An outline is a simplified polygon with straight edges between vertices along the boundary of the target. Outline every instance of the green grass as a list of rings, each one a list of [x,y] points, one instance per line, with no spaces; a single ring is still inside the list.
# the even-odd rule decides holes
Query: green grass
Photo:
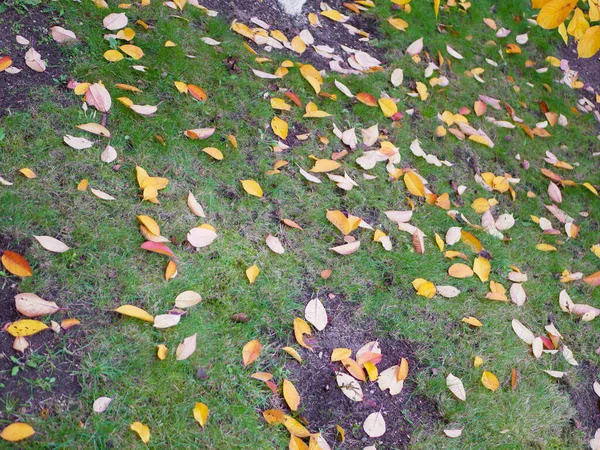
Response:
[[[382,23],[382,37],[376,44],[387,52],[385,72],[362,76],[328,76],[323,90],[338,93],[338,102],[318,98],[295,69],[277,83],[332,114],[341,129],[381,124],[402,155],[402,167],[412,166],[428,179],[434,193],[451,192],[450,179],[468,187],[461,210],[474,224],[480,220],[469,206],[476,197],[498,198],[497,213],[513,212],[517,221],[507,244],[480,232],[475,233],[493,257],[491,279],[504,283],[511,264],[529,274],[524,307],[484,300],[488,287],[477,279],[455,280],[446,275],[450,263],[435,247],[433,236],[457,224],[444,211],[418,200],[413,222],[426,233],[426,253],[414,253],[409,235],[397,230],[382,211],[407,208],[405,184],[388,182],[383,163],[371,171],[378,179],[366,182],[354,161],[360,150],[343,160],[343,167],[361,186],[344,193],[327,180],[320,185],[308,184],[297,171],[311,167],[310,154],[326,158],[343,147],[331,132],[331,119],[303,119],[299,108],[280,115],[291,124],[305,124],[312,138],[284,154],[274,154],[269,147],[277,142],[267,125],[274,114],[263,94],[281,96],[251,74],[251,67],[272,72],[289,54],[269,54],[274,62],[259,66],[221,18],[212,19],[187,6],[183,14],[190,22],[178,20],[160,2],[127,11],[148,72],[135,72],[126,60],[110,65],[101,56],[108,47],[101,24],[106,13],[89,2],[60,4],[65,23],[83,42],[65,49],[69,72],[77,81],[104,81],[114,99],[108,122],[121,167],[117,172],[98,158],[104,143],[77,152],[61,143],[63,134],[77,134],[75,125],[101,119],[91,109],[84,113],[76,97],[55,86],[36,91],[36,108],[2,119],[6,138],[0,142],[1,175],[16,182],[0,189],[1,230],[21,240],[44,234],[59,237],[75,249],[55,256],[32,244],[27,254],[35,275],[22,281],[20,290],[50,296],[77,313],[88,336],[80,363],[81,395],[68,407],[44,420],[5,401],[4,424],[17,419],[31,422],[38,432],[23,448],[144,448],[128,425],[137,420],[151,427],[151,448],[287,448],[286,430],[267,426],[259,412],[270,407],[268,390],[247,376],[257,369],[271,372],[280,380],[284,370],[276,356],[284,345],[294,345],[292,322],[319,288],[340,294],[363,310],[363,321],[375,324],[375,337],[389,334],[417,343],[422,370],[409,376],[418,384],[417,392],[438,401],[444,421],[466,428],[459,439],[450,440],[438,429],[419,429],[412,438],[414,448],[584,448],[584,433],[571,425],[576,413],[564,388],[541,370],[567,370],[572,385],[585,381],[559,356],[545,355],[537,362],[509,326],[514,317],[541,335],[550,313],[578,361],[600,362],[596,354],[598,322],[582,323],[559,311],[558,293],[566,287],[575,302],[599,305],[600,293],[580,282],[565,286],[556,277],[562,270],[596,272],[599,260],[588,249],[598,242],[599,200],[582,187],[565,187],[563,207],[582,228],[578,240],[543,235],[529,215],[548,216],[547,180],[539,173],[547,149],[569,162],[581,164],[572,172],[554,170],[578,182],[598,183],[598,171],[590,153],[599,150],[592,117],[572,113],[578,94],[554,82],[561,74],[557,68],[540,75],[523,65],[528,58],[542,66],[545,56],[555,54],[556,36],[528,26],[522,1],[496,2],[495,22],[512,30],[511,38],[499,39],[482,23],[493,1],[474,2],[468,13],[442,12],[439,19],[461,35],[438,34],[430,2],[414,2],[411,16],[394,12],[411,23],[405,34]],[[529,140],[521,130],[504,130],[470,114],[472,125],[483,128],[497,144],[493,150],[449,136],[441,140],[433,138],[439,112],[472,106],[480,93],[504,100],[530,125],[544,119],[536,103],[543,101],[569,119],[569,126],[551,128],[552,138]],[[220,237],[209,247],[193,253],[175,244],[180,276],[168,282],[163,279],[167,258],[141,250],[136,215],[147,214],[158,221],[163,235],[183,241],[189,228],[204,222],[191,214],[184,203],[189,189],[202,204]],[[431,56],[449,44],[466,57],[452,62],[449,88],[431,88],[428,102],[406,97],[411,81],[423,81],[426,63],[416,64],[398,51],[422,36]],[[353,233],[364,243],[356,254],[340,257],[326,249],[342,242],[340,234],[325,218],[326,209],[342,209],[367,218],[391,236],[395,249],[386,253],[364,229]],[[190,289],[200,292],[205,301],[190,310],[177,327],[161,331],[139,321],[115,316],[110,310],[130,302],[158,315],[171,308],[177,293]],[[418,118],[405,117],[396,128],[376,110],[343,98],[333,86],[333,77],[344,82],[353,92],[386,93],[400,98],[399,110],[415,109]],[[474,183],[471,169],[455,155],[458,150],[477,156],[481,170],[520,177],[515,203],[505,194],[489,194]],[[171,181],[155,205],[141,201],[135,177],[136,164]],[[417,277],[459,287],[464,293],[454,299],[416,297],[410,282]],[[505,55],[504,63],[488,40],[508,42],[529,29],[530,39],[522,55]],[[451,168],[437,168],[413,157],[407,147],[418,136],[424,149],[456,164]],[[257,364],[245,370],[241,365],[242,344],[257,337],[265,346]],[[198,351],[187,360],[175,363],[173,353],[181,339],[198,332]],[[138,104],[161,104],[155,117],[139,117],[115,100],[123,94]],[[174,80],[197,84],[208,92],[208,102],[200,103],[175,91]],[[449,371],[464,380],[468,402],[458,402],[444,385]],[[191,416],[196,401],[206,402],[212,412],[204,433]],[[107,203],[75,188],[81,178],[118,199]],[[205,141],[190,141],[182,134],[185,129],[215,125],[217,132]],[[249,178],[257,180],[266,192],[263,200],[246,195],[238,180]],[[484,369],[497,374],[503,386],[495,394],[483,388],[479,380]],[[287,252],[274,256],[263,243],[269,232],[281,238]],[[90,411],[95,398],[105,395],[115,399],[101,416]],[[388,81],[392,68],[404,68],[405,83],[395,90]],[[223,61],[229,54],[237,57],[242,73],[230,75]],[[220,148],[226,157],[219,163],[200,151],[209,145]],[[485,67],[484,85],[462,74],[475,67]],[[250,286],[243,271],[256,262],[262,273]],[[556,253],[539,253],[535,244],[565,242]],[[472,329],[459,321],[470,314],[484,321],[484,328]],[[390,6],[384,0],[371,14],[382,20],[390,16]],[[114,83],[136,84],[144,93],[119,93]],[[265,174],[280,157],[290,162],[279,175]],[[170,354],[164,362],[154,357],[156,344],[167,344]],[[305,232],[280,226],[279,218],[289,218],[303,225]],[[198,40],[203,35],[222,41],[222,53]],[[251,318],[248,324],[231,324],[230,315],[243,311]],[[15,173],[24,166],[36,171],[38,178],[30,181]],[[510,369],[515,367],[520,377],[516,391],[510,391]],[[133,24],[139,18],[155,26],[146,32]],[[235,134],[240,149],[232,149],[225,136]],[[522,169],[515,154],[532,162],[529,170]],[[200,366],[208,374],[206,381],[193,377]],[[334,269],[328,281],[318,276],[324,268]],[[485,365],[474,370],[472,360],[479,354]],[[329,146],[318,143],[317,134],[331,138]],[[501,63],[497,69],[485,63],[486,57]],[[180,44],[175,48],[163,48],[166,39]],[[510,74],[521,92],[505,81]],[[504,121],[504,112],[488,112]],[[57,97],[69,106],[57,108]],[[454,247],[474,257],[463,245]],[[528,189],[539,194],[527,199]],[[553,86],[550,94],[541,83]]]

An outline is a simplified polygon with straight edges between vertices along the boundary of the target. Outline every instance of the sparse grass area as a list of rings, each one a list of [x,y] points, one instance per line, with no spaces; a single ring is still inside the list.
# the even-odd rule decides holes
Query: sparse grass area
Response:
[[[375,324],[376,333],[404,338],[416,345],[423,370],[409,376],[418,383],[418,393],[438,401],[444,422],[465,428],[461,438],[450,440],[438,429],[420,429],[412,438],[413,448],[530,448],[549,449],[584,448],[585,431],[574,428],[575,409],[564,386],[585,381],[560,355],[545,355],[537,362],[510,328],[515,317],[539,335],[551,317],[578,360],[598,365],[598,319],[586,324],[559,311],[558,293],[566,287],[574,301],[600,306],[600,291],[580,282],[564,285],[558,278],[563,269],[588,274],[598,270],[599,259],[588,249],[599,242],[600,200],[581,186],[564,188],[562,208],[582,226],[578,239],[544,235],[529,215],[548,216],[547,180],[540,172],[547,149],[577,166],[573,172],[552,169],[575,182],[600,183],[597,162],[590,154],[600,151],[592,117],[572,113],[577,94],[554,81],[562,76],[556,67],[541,75],[523,65],[528,58],[541,67],[556,43],[550,33],[528,26],[529,10],[519,0],[496,1],[494,19],[517,35],[529,31],[530,39],[522,55],[498,55],[500,47],[484,44],[497,37],[482,23],[494,1],[475,1],[467,13],[443,12],[439,19],[461,35],[438,34],[430,2],[414,2],[412,15],[397,14],[411,23],[406,33],[391,29],[384,21],[390,14],[389,2],[381,0],[372,14],[382,20],[382,37],[376,45],[387,51],[386,71],[365,76],[327,77],[324,90],[338,95],[338,102],[318,98],[296,69],[277,82],[254,78],[250,68],[272,71],[292,54],[271,54],[272,62],[260,67],[222,18],[210,18],[187,6],[180,20],[158,0],[144,9],[134,5],[127,13],[149,70],[144,74],[131,69],[131,60],[108,64],[101,56],[109,47],[103,37],[102,18],[108,13],[88,2],[51,5],[83,42],[64,49],[70,73],[79,82],[103,80],[114,100],[107,124],[119,155],[119,170],[99,160],[104,142],[79,152],[64,145],[61,136],[74,133],[76,125],[101,119],[90,109],[85,113],[74,95],[59,86],[31,91],[37,102],[32,111],[12,113],[0,122],[6,136],[0,143],[0,175],[15,181],[12,187],[0,187],[0,232],[22,239],[51,234],[75,248],[59,256],[32,245],[26,255],[35,273],[20,284],[20,291],[48,295],[77,313],[87,336],[80,366],[81,396],[46,419],[11,402],[10,392],[0,392],[4,424],[18,419],[32,423],[39,433],[22,448],[144,448],[128,425],[137,420],[151,427],[150,448],[287,449],[286,429],[267,426],[259,412],[270,407],[268,389],[247,376],[258,369],[282,378],[281,347],[295,344],[291,323],[320,289],[335,293],[362,309],[362,321]],[[451,263],[436,249],[433,236],[457,225],[444,210],[417,200],[413,222],[427,234],[425,255],[415,253],[409,235],[396,229],[382,211],[408,208],[403,182],[389,183],[383,163],[371,171],[378,179],[366,182],[354,160],[363,153],[360,149],[343,160],[343,168],[361,185],[349,192],[339,191],[328,179],[319,185],[307,183],[298,171],[312,166],[309,155],[328,158],[343,146],[331,132],[331,119],[303,119],[298,107],[282,115],[293,128],[301,125],[312,133],[310,139],[279,155],[270,148],[276,141],[268,125],[274,114],[267,98],[279,87],[293,90],[305,101],[314,100],[342,129],[380,124],[402,155],[401,167],[415,167],[436,193],[451,192],[450,181],[468,186],[461,210],[474,224],[481,221],[469,206],[476,197],[498,198],[497,212],[514,213],[517,222],[506,243],[482,232],[475,232],[493,258],[491,279],[509,286],[506,276],[513,264],[529,275],[524,307],[484,299],[489,286],[476,279],[456,280],[446,274]],[[569,127],[551,127],[552,138],[531,140],[520,130],[504,130],[470,114],[471,125],[484,128],[497,145],[492,149],[451,137],[433,138],[438,113],[472,106],[480,93],[506,101],[530,126],[544,119],[537,104],[542,101],[569,119]],[[405,96],[412,81],[423,81],[424,62],[418,65],[400,52],[421,36],[432,58],[449,44],[466,57],[443,69],[451,84],[446,88],[430,88],[431,98],[425,102]],[[366,229],[354,233],[363,243],[359,252],[342,257],[326,249],[342,243],[341,235],[325,218],[327,208],[348,211],[390,234],[395,248],[386,253]],[[130,302],[158,315],[170,309],[177,294],[192,289],[203,295],[203,303],[191,309],[178,326],[162,331],[135,320],[118,317],[109,310]],[[146,214],[157,220],[163,235],[174,238],[180,274],[172,281],[164,281],[165,257],[142,250],[136,215]],[[377,110],[347,99],[334,89],[333,78],[341,79],[353,92],[386,93],[399,98],[398,110],[415,109],[395,126]],[[473,181],[473,171],[458,155],[475,155],[481,170],[520,177],[516,199],[487,193]],[[135,177],[135,165],[171,181],[155,205],[141,201]],[[417,297],[410,283],[418,277],[459,287],[463,292],[455,299]],[[204,222],[214,225],[220,237],[210,246],[194,253],[181,245],[189,229]],[[440,169],[412,156],[408,147],[418,136],[424,149],[456,164]],[[187,360],[175,363],[172,353],[183,338],[198,332],[198,351]],[[266,346],[256,364],[244,370],[241,361],[242,345],[257,338]],[[123,95],[142,105],[162,102],[155,117],[139,117],[115,100]],[[203,104],[175,91],[174,80],[197,84],[209,94]],[[450,371],[464,380],[468,402],[458,402],[446,388],[445,377]],[[206,141],[191,141],[182,134],[185,129],[214,126],[218,131]],[[208,219],[200,221],[189,212],[185,202],[189,189],[204,206]],[[75,188],[82,179],[117,198],[108,203]],[[191,409],[200,400],[212,411],[204,432],[193,419]],[[263,199],[247,196],[238,180],[250,178],[259,182],[266,193]],[[483,369],[497,374],[502,387],[493,394],[479,383]],[[282,255],[272,254],[263,242],[268,233],[279,236],[287,251]],[[105,414],[93,414],[90,406],[99,395],[115,398]],[[404,68],[405,83],[397,90],[388,82],[391,68]],[[485,67],[485,85],[463,75],[474,67]],[[200,149],[213,145],[223,150],[224,161],[214,161]],[[250,286],[243,271],[256,262],[262,273]],[[230,55],[239,59],[240,74],[230,74],[223,60]],[[566,383],[548,377],[542,369],[569,371]],[[265,174],[279,158],[290,162],[278,175]],[[144,93],[120,93],[114,83],[137,85]],[[165,343],[171,355],[164,361],[156,360],[155,347]],[[476,330],[460,322],[472,314],[485,324]],[[280,218],[289,218],[304,226],[304,232],[280,225]],[[559,252],[542,253],[534,247],[541,242],[557,245]],[[222,52],[198,40],[205,35],[222,42]],[[232,324],[231,314],[245,312],[250,323]],[[39,176],[29,181],[16,172],[26,166]],[[517,389],[510,391],[511,367],[520,373]],[[154,26],[147,32],[134,25],[138,18]],[[240,149],[233,149],[225,136],[235,134]],[[517,154],[531,162],[530,170],[522,169]],[[318,273],[332,267],[332,276],[324,281]],[[199,367],[208,373],[205,381],[194,377]],[[479,354],[485,363],[473,369],[473,358]],[[486,64],[485,57],[499,61],[498,69]],[[163,48],[166,40],[177,42],[178,48]],[[318,135],[330,137],[330,145],[320,144]],[[52,356],[38,364],[52,367]],[[528,189],[539,195],[528,199]]]

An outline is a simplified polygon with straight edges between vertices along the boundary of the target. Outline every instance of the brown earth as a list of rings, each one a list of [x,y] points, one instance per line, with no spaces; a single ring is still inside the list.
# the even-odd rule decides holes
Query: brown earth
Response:
[[[588,361],[582,361],[577,369],[578,373],[584,379],[583,383],[571,384],[565,381],[564,386],[571,397],[571,401],[577,412],[577,417],[575,423],[576,428],[583,429],[588,439],[593,437],[596,430],[600,428],[600,397],[594,392],[593,383],[596,381],[600,382],[600,369]]]
[[[56,334],[49,329],[27,338],[29,346],[23,354],[13,349],[13,338],[6,332],[0,330],[0,419],[11,419],[7,412],[11,410],[12,414],[31,413],[50,414],[57,413],[66,407],[66,400],[80,392],[80,384],[75,373],[78,369],[82,332],[75,326],[69,330]],[[17,320],[26,318],[16,311],[14,297],[19,291],[19,277],[4,276],[0,277],[0,327]],[[26,256],[27,249],[31,243],[27,241],[17,241],[10,236],[0,234],[0,253],[4,250],[10,250]],[[60,311],[51,317],[58,322],[70,315]],[[46,300],[55,301],[60,305],[60,299],[46,297]],[[40,320],[49,323],[49,318],[43,316]],[[12,372],[18,365],[19,369],[13,376]],[[8,408],[16,404],[18,409]]]
[[[336,425],[340,425],[345,432],[344,448],[361,449],[371,444],[380,449],[394,449],[407,448],[411,442],[413,432],[419,428],[436,429],[441,418],[437,403],[428,398],[416,393],[416,373],[422,369],[415,355],[415,350],[410,342],[389,336],[376,336],[373,331],[373,324],[357,318],[360,311],[355,305],[335,299],[326,301],[324,296],[319,296],[328,312],[329,322],[325,330],[313,334],[316,338],[315,353],[306,352],[303,364],[287,360],[285,367],[301,397],[299,415],[306,420],[310,431],[320,431],[331,446],[336,442]],[[360,383],[364,394],[363,402],[355,402],[346,397],[337,385],[335,378],[336,371],[344,370],[340,362],[330,362],[330,356],[334,348],[351,348],[354,355],[361,346],[375,340],[379,342],[383,357],[377,366],[380,372],[391,366],[396,365],[402,357],[408,359],[410,371],[401,394],[391,396],[388,391],[383,392],[375,382]],[[379,438],[369,438],[363,430],[363,423],[368,415],[380,410],[385,420],[387,432]]]
[[[54,26],[53,19],[40,11],[41,7],[35,7],[29,8],[28,12],[21,14],[14,8],[8,7],[0,16],[0,56],[9,55],[13,61],[12,66],[23,70],[16,74],[10,74],[6,72],[0,72],[0,119],[5,115],[10,115],[11,111],[22,110],[35,106],[35,96],[31,95],[33,90],[43,86],[49,86],[55,83],[54,79],[60,77],[63,72],[60,65],[61,57],[61,52],[57,44],[53,40],[49,29]],[[25,64],[24,55],[32,46],[48,64],[45,72],[37,72],[31,69]],[[22,45],[16,42],[16,35],[20,35],[29,40],[30,45]]]
[[[231,22],[236,19],[252,28],[257,26],[250,21],[254,16],[270,25],[270,30],[280,30],[290,40],[304,29],[308,29],[315,39],[315,45],[325,45],[335,48],[334,53],[340,56],[346,60],[349,55],[341,49],[341,45],[364,51],[381,60],[384,53],[369,43],[359,41],[359,36],[351,35],[343,25],[320,15],[320,0],[307,0],[303,7],[301,14],[292,17],[284,13],[277,0],[250,1],[228,0],[203,0],[201,4],[210,9],[217,10],[220,16]],[[347,23],[370,34],[370,40],[380,37],[377,20],[364,11],[357,15],[343,6],[344,0],[332,0],[327,2],[330,7],[337,10],[343,14],[351,17]],[[329,60],[316,53],[311,46],[298,58],[309,62],[320,69],[329,67]],[[323,27],[312,27],[309,23],[307,17],[310,12],[317,14]],[[299,56],[287,49],[275,50],[291,55]]]
[[[560,52],[560,57],[569,61],[569,67],[579,73],[579,78],[584,81],[585,85],[590,87],[596,92],[600,93],[600,52],[591,58],[578,58],[577,53],[577,47],[575,43],[573,43],[567,47],[568,46],[562,46]]]

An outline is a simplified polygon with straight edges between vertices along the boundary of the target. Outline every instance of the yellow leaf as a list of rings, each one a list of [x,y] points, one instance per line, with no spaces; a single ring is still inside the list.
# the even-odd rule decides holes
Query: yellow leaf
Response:
[[[249,179],[247,180],[240,180],[242,184],[244,190],[249,194],[260,198],[261,197],[263,196],[263,192],[261,187],[256,181]]]
[[[283,382],[283,395],[285,400],[289,407],[293,411],[297,411],[300,403],[300,396],[298,392],[295,387],[289,380],[285,379]]]
[[[234,148],[234,149],[238,149],[238,144],[237,140],[235,136],[231,134],[230,133],[227,137],[230,143]]]
[[[166,358],[168,349],[167,348],[165,345],[161,344],[159,345],[157,345],[157,356],[159,360],[163,360]]]
[[[255,281],[258,276],[260,272],[260,270],[256,264],[254,264],[254,265],[246,269],[246,275],[248,279],[251,284]]]
[[[299,69],[301,74],[312,86],[317,94],[320,92],[320,88],[323,82],[323,79],[321,75],[318,70],[313,67],[313,66],[308,64],[304,64]]]
[[[27,319],[23,319],[13,323],[8,327],[6,329],[7,332],[14,337],[25,337],[30,336],[36,334],[41,331],[48,328],[48,326],[41,322],[36,320]]]
[[[104,58],[110,62],[117,62],[123,59],[124,57],[118,50],[110,49],[112,50],[107,50],[103,55]]]
[[[436,18],[437,19],[439,12],[440,4],[440,0],[434,0],[434,10]]]
[[[479,143],[488,147],[492,147],[492,143],[487,137],[473,134],[469,136],[469,140]]]
[[[119,39],[130,41],[135,37],[135,31],[130,28],[125,28],[123,29],[118,31],[116,36]]]
[[[537,18],[537,22],[542,28],[549,29],[554,29],[564,22],[573,9],[577,6],[578,0],[551,0],[545,4],[540,11]]]
[[[170,40],[168,40],[164,43],[164,47],[169,48],[176,47],[178,44]]]
[[[140,222],[143,225],[153,234],[157,236],[160,236],[160,229],[158,225],[153,219],[146,215],[141,215],[137,216],[137,218]]]
[[[143,443],[148,443],[150,438],[150,432],[149,428],[145,425],[139,422],[134,422],[130,425],[130,429],[138,434]]]
[[[142,309],[132,305],[123,305],[114,310],[114,311],[127,316],[140,319],[147,322],[154,323],[154,317]]]
[[[409,371],[409,367],[408,362],[405,358],[401,358],[401,360],[396,373],[396,380],[398,381],[402,381],[406,379],[408,375]]]
[[[331,357],[331,361],[333,362],[340,361],[347,358],[351,358],[350,357],[352,353],[352,350],[348,348],[335,348],[332,352]]]
[[[131,44],[126,44],[121,46],[120,45],[119,49],[129,56],[135,60],[137,60],[141,59],[144,55],[144,53],[141,48]]]
[[[287,138],[288,132],[288,123],[276,116],[271,120],[271,127],[275,135],[279,137],[284,140]]]
[[[478,214],[482,214],[489,210],[491,208],[490,204],[488,200],[484,198],[477,198],[472,204],[471,206],[475,211]]]
[[[345,440],[345,433],[342,427],[338,424],[336,427],[338,439],[343,443]]]
[[[589,28],[578,43],[577,49],[578,51],[578,56],[581,58],[590,58],[596,54],[600,49],[600,26],[596,25],[596,26]]]
[[[188,91],[188,87],[186,83],[179,81],[175,81],[174,84],[177,89],[180,93],[187,93]]]
[[[427,86],[423,83],[419,81],[417,83],[416,81],[416,86],[417,92],[421,100],[424,101],[428,99],[429,95],[427,88]]]
[[[337,227],[344,235],[348,235],[358,227],[361,221],[361,219],[357,217],[353,216],[346,217],[343,213],[337,210],[327,210],[326,217],[329,221]]]
[[[296,36],[292,39],[291,44],[291,46],[294,51],[300,54],[304,53],[306,50],[306,45],[300,36]]]
[[[11,442],[17,442],[28,438],[35,434],[35,431],[31,425],[24,423],[13,423],[2,429],[4,430],[0,433],[0,437],[5,440]]]
[[[461,321],[467,324],[471,325],[475,327],[480,327],[484,325],[479,321],[479,320],[474,317],[470,316],[471,317],[464,317]]]
[[[483,361],[481,357],[479,356],[477,356],[474,358],[473,365],[475,368],[482,366],[480,365],[483,365]]]
[[[583,11],[579,8],[576,8],[575,12],[567,28],[567,33],[572,36],[577,40],[581,39],[590,26],[588,22],[585,18]]]
[[[291,435],[296,436],[301,438],[310,436],[311,434],[302,424],[289,415],[285,415],[284,418],[283,423],[286,428]]]
[[[313,167],[309,171],[314,173],[329,172],[338,169],[341,164],[336,161],[325,159],[317,159]]]
[[[378,370],[374,363],[370,361],[368,361],[364,363],[364,368],[371,382],[377,381],[378,377]]]
[[[481,243],[475,236],[468,232],[463,230],[461,230],[461,242],[469,246],[474,253],[479,253],[483,248],[482,244]]]
[[[481,281],[484,282],[488,281],[491,269],[491,265],[488,259],[480,256],[474,260],[473,271],[476,275],[477,274]]]
[[[546,252],[553,251],[557,251],[557,249],[555,246],[548,244],[537,244],[536,247],[538,250]]]
[[[87,188],[89,184],[89,182],[87,179],[83,179],[78,183],[77,188],[77,190],[81,191],[85,191]]]
[[[397,106],[395,102],[391,99],[387,98],[380,98],[378,101],[380,107],[385,117],[391,117],[398,112]]]
[[[336,10],[330,9],[331,10],[321,11],[321,15],[330,19],[334,21],[339,22],[344,21],[344,17],[340,12]]]
[[[23,168],[18,171],[21,173],[27,178],[32,179],[36,178],[37,176],[31,169],[27,168]]]
[[[389,24],[395,28],[402,31],[406,31],[407,26],[408,28],[408,24],[407,22],[400,18],[394,18],[390,17],[387,19]]]
[[[444,240],[436,233],[435,234],[435,238],[436,244],[441,252],[442,250],[443,252],[445,245]]]
[[[304,338],[305,334],[310,336],[312,333],[310,326],[307,322],[300,318],[295,318],[293,323],[294,327],[294,332],[296,340],[300,346],[313,350],[309,345],[305,343]]]
[[[584,182],[583,185],[585,187],[591,192],[595,195],[597,196],[599,195],[598,192],[595,187],[588,182]]]
[[[436,293],[436,289],[435,285],[431,282],[428,281],[422,284],[421,284],[417,291],[417,295],[423,296],[427,298],[432,298]]]
[[[167,281],[177,276],[177,264],[173,261],[169,261],[165,270],[165,278]]]
[[[292,107],[288,104],[282,99],[273,97],[270,101],[272,109],[276,109],[286,111],[290,111]]]
[[[302,363],[302,358],[298,352],[298,351],[291,347],[285,347],[282,349],[296,360],[301,363]]]
[[[405,173],[404,178],[404,182],[408,191],[412,194],[416,196],[424,196],[425,192],[424,185],[419,176],[415,173],[410,171]]]
[[[206,153],[215,159],[219,161],[223,159],[223,153],[218,149],[214,147],[206,147],[208,148],[203,148],[202,151]]]
[[[449,275],[455,278],[467,278],[473,276],[473,270],[468,266],[462,263],[454,263],[448,270]]]
[[[209,409],[206,404],[201,402],[197,402],[193,409],[193,416],[195,420],[199,422],[203,429],[208,418],[209,414]]]
[[[500,385],[498,378],[492,373],[488,371],[484,371],[481,378],[481,382],[483,386],[490,390],[495,392],[499,387]]]

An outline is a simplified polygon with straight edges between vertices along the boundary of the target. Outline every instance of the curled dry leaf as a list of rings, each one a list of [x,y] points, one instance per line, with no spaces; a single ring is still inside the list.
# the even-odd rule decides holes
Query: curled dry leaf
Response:
[[[328,249],[342,255],[347,255],[351,254],[355,252],[359,249],[360,245],[360,241],[355,241],[350,243],[330,248]]]
[[[199,202],[198,202],[194,196],[191,191],[189,191],[187,199],[187,204],[192,213],[197,216],[202,218],[206,217],[203,209]]]
[[[93,411],[97,413],[101,413],[105,411],[108,407],[111,402],[112,402],[112,398],[103,396],[96,399],[93,404]]]
[[[266,239],[266,243],[267,245],[274,253],[279,254],[283,254],[285,251],[279,239],[273,235],[269,234]]]
[[[55,238],[48,236],[36,236],[32,236],[38,241],[43,248],[49,251],[56,253],[63,253],[71,249],[67,245]]]
[[[532,345],[535,338],[534,334],[526,327],[522,323],[516,319],[512,319],[512,328],[519,338],[529,345]]]
[[[26,339],[22,336],[18,336],[17,338],[16,336],[12,348],[16,351],[23,353],[29,346],[29,344]]]
[[[195,227],[190,230],[187,235],[187,239],[190,244],[194,247],[198,248],[202,248],[207,246],[211,244],[216,238],[217,234],[213,229],[202,227]]]
[[[197,343],[197,334],[193,334],[183,340],[183,342],[179,344],[176,350],[176,358],[178,361],[187,359],[195,352]]]
[[[446,379],[446,383],[448,388],[459,400],[466,401],[466,392],[463,384],[460,378],[457,377],[450,373],[449,373]]]
[[[60,309],[56,303],[47,301],[32,293],[23,293],[15,295],[15,304],[17,311],[27,317],[32,318],[55,313]]]
[[[359,382],[353,377],[347,374],[339,371],[336,375],[336,381],[342,392],[345,396],[352,400],[357,402],[361,402],[364,398],[363,394],[362,389]]]
[[[176,297],[175,302],[175,306],[178,308],[187,308],[196,305],[202,301],[202,297],[198,293],[194,291],[189,290],[181,293]]]
[[[108,145],[107,145],[103,151],[100,156],[101,161],[108,163],[113,162],[118,156],[117,151],[112,146]]]
[[[155,316],[154,321],[154,327],[156,328],[163,329],[172,327],[176,325],[180,322],[181,315],[177,314],[163,314]]]
[[[368,416],[363,424],[363,428],[366,433],[369,437],[374,438],[382,436],[386,431],[386,424],[381,411],[372,413]]]
[[[46,62],[42,59],[40,54],[32,47],[25,54],[25,62],[28,67],[37,72],[44,72],[46,69]]]
[[[76,35],[71,31],[59,26],[55,26],[50,29],[53,39],[57,42],[62,44],[63,43],[73,42],[77,41]]]
[[[399,365],[394,365],[383,371],[379,375],[377,381],[379,388],[383,391],[389,388],[390,395],[397,395],[403,390],[404,380],[398,380],[397,375],[399,371]]]
[[[314,326],[318,331],[322,331],[326,326],[328,322],[328,318],[327,313],[323,305],[319,299],[315,298],[308,303],[305,308],[305,316],[306,320]]]

